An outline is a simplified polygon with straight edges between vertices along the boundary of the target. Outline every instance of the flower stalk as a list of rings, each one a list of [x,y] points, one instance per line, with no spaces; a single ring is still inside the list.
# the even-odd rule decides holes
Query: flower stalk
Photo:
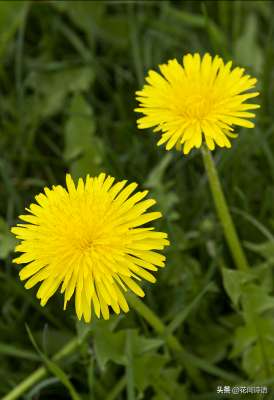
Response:
[[[147,321],[154,330],[154,331],[160,335],[164,335],[167,329],[160,319],[154,314],[152,310],[148,307],[133,294],[128,294],[127,299],[132,308]],[[19,398],[38,382],[47,376],[49,372],[46,366],[41,366],[26,378],[7,394],[1,400],[15,400]],[[75,352],[88,338],[91,334],[91,330],[87,330],[80,341],[78,337],[68,342],[52,359],[53,361],[57,362]],[[188,373],[197,387],[201,389],[205,388],[204,382],[197,368],[188,363],[186,358],[185,366]],[[184,349],[174,335],[170,334],[165,339],[169,348],[177,354],[180,353],[184,354]]]
[[[12,390],[8,394],[1,399],[4,400],[15,400],[21,397],[23,393],[24,393],[32,387],[38,382],[47,376],[48,370],[45,366],[41,366],[20,383]],[[91,330],[87,330],[80,341],[78,337],[74,338],[70,341],[58,352],[55,355],[52,359],[55,362],[57,362],[71,354],[76,351],[87,338],[91,334]]]
[[[209,150],[204,146],[202,148],[203,161],[209,181],[211,191],[219,219],[222,225],[225,237],[235,263],[235,264],[239,270],[247,271],[249,268],[247,260],[239,239],[226,201],[219,178],[215,165],[214,161]]]

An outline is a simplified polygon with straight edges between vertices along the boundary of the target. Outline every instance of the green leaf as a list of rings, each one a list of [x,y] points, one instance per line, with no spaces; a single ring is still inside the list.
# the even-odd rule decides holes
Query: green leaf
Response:
[[[65,142],[64,157],[71,165],[71,172],[75,178],[86,175],[88,173],[92,175],[96,175],[100,171],[103,160],[104,152],[103,144],[99,138],[95,136],[95,118],[92,109],[81,94],[75,94],[71,100],[69,111],[69,118],[65,125]]]
[[[224,54],[228,53],[227,52],[227,38],[223,30],[219,28],[219,27],[212,18],[208,14],[208,12],[207,7],[205,3],[202,3],[202,9],[205,19],[205,28],[207,32],[210,39],[211,44],[215,51],[216,52],[220,52],[220,51]]]
[[[171,399],[176,399],[185,400],[189,399],[189,397],[186,389],[186,385],[183,385],[177,381],[180,380],[179,376],[181,372],[181,369],[177,367],[165,367],[160,371],[160,374],[155,375],[155,383],[153,383],[154,388],[158,395],[152,399],[164,398],[168,400]]]
[[[79,340],[80,344],[83,340],[83,338],[87,337],[88,332],[91,331],[91,324],[88,324],[82,321],[77,320],[76,323],[76,327],[77,333]]]
[[[244,65],[253,67],[256,73],[260,73],[262,68],[263,62],[263,57],[262,50],[257,41],[258,35],[258,22],[257,15],[251,12],[247,17],[243,34],[236,42],[235,47],[235,57],[238,63]]]
[[[26,324],[26,329],[29,337],[34,347],[40,356],[46,366],[51,373],[57,377],[60,381],[68,390],[72,399],[73,400],[81,400],[80,396],[77,393],[74,387],[71,383],[66,373],[54,362],[48,358],[46,356],[39,348],[28,326]]]
[[[247,325],[238,327],[235,332],[235,335],[233,341],[233,348],[230,354],[231,357],[235,357],[239,355],[252,344],[257,340],[257,333],[256,329],[253,324],[249,324]]]
[[[145,183],[145,187],[152,188],[152,195],[156,198],[163,213],[170,221],[174,221],[180,217],[175,209],[175,207],[179,201],[179,197],[175,194],[174,190],[169,190],[173,187],[173,182],[169,181],[165,184],[164,176],[167,169],[173,158],[172,153],[167,153],[161,160],[152,170],[149,175]]]
[[[126,371],[127,393],[127,399],[130,400],[135,400],[135,373],[133,363],[133,350],[134,346],[133,342],[133,333],[135,333],[131,330],[127,330],[126,335],[126,346],[125,350],[126,360]]]
[[[151,385],[156,384],[155,378],[158,378],[164,366],[168,362],[168,357],[166,356],[154,353],[143,354],[142,357],[135,357],[134,362],[135,379],[138,389],[143,392],[147,387]]]
[[[224,358],[226,354],[229,345],[231,341],[231,337],[230,333],[219,321],[216,323],[209,320],[204,325],[204,320],[195,326],[197,331],[195,335],[197,339],[197,343],[195,353],[200,355],[206,360],[212,364],[216,364]]]
[[[100,329],[96,330],[94,338],[96,358],[100,368],[103,370],[105,367],[108,361],[114,361],[115,363],[125,365],[126,363],[125,349],[126,331],[120,331],[116,333],[105,330]]]
[[[175,8],[168,4],[166,12],[166,17],[171,17],[173,18],[173,22],[179,25],[185,25],[190,27],[188,28],[204,28],[206,23],[204,15],[196,14],[188,12],[181,8]]]
[[[252,283],[249,283],[242,288],[241,304],[242,302],[243,315],[246,325],[237,328],[235,334],[231,356],[234,357],[242,354],[242,358],[243,368],[251,379],[255,378],[264,379],[274,374],[274,365],[273,361],[274,351],[274,321],[271,314],[266,312],[274,309],[274,298],[267,294],[262,286],[259,286]]]
[[[195,308],[196,308],[205,294],[211,291],[212,292],[216,292],[216,285],[212,282],[211,282],[203,288],[199,294],[195,297],[193,301],[177,313],[176,317],[172,320],[168,326],[166,331],[166,335],[172,334],[179,326],[181,326],[188,316],[191,311]]]
[[[167,168],[171,162],[173,158],[172,154],[170,153],[166,153],[162,158],[160,162],[152,169],[147,178],[145,184],[146,187],[153,188],[157,188],[162,182],[164,174]]]
[[[71,332],[64,329],[60,330],[60,329],[49,328],[46,324],[44,328],[42,331],[37,332],[36,338],[37,338],[38,343],[41,343],[43,352],[47,354],[48,357],[54,354],[61,348],[70,340],[74,337],[73,336]],[[79,341],[80,343],[80,338]]]
[[[16,238],[14,236],[10,231],[7,224],[6,223],[3,218],[0,217],[0,259],[6,259],[8,256],[14,249],[17,242]]]
[[[118,364],[126,365],[127,360],[126,359],[125,351],[126,345],[126,335],[129,330],[125,330],[116,332],[112,332],[106,329],[102,326],[95,329],[95,351],[98,363],[101,369],[104,369],[106,364],[109,360],[113,361]],[[131,340],[133,345],[132,349],[134,357],[139,357],[146,353],[157,349],[165,343],[162,339],[154,338],[147,338],[138,334],[137,330],[130,330],[131,334]]]
[[[253,313],[260,314],[264,312],[269,310],[274,309],[274,297],[269,295],[266,293],[264,288],[260,286],[253,284],[249,284],[242,288],[243,303],[243,307],[247,307],[248,310],[252,310]]]
[[[67,13],[74,24],[81,29],[89,36],[95,31],[96,31],[97,25],[101,20],[105,10],[105,5],[102,1],[101,3],[97,2],[89,2],[78,0],[79,1],[66,2],[61,11],[65,11]]]
[[[0,354],[3,355],[7,355],[11,357],[18,358],[20,358],[30,360],[35,360],[35,361],[39,360],[39,358],[33,351],[29,351],[24,349],[18,348],[17,346],[4,343],[0,342]]]
[[[242,363],[243,369],[248,375],[252,379],[265,379],[269,376],[273,376],[274,370],[273,366],[274,354],[274,344],[268,341],[264,349],[264,357],[262,360],[262,356],[261,347],[258,341],[255,346],[251,346],[244,354]]]
[[[272,293],[274,284],[273,286],[272,272],[272,268],[274,265],[274,259],[273,257],[272,261],[268,260],[264,262],[258,264],[252,269],[252,273],[256,276],[256,280],[259,283],[266,293]]]
[[[75,67],[73,68],[62,68],[62,70],[41,72],[33,72],[29,77],[27,82],[28,86],[36,92],[34,100],[37,104],[37,96],[38,98],[38,103],[36,106],[44,119],[52,116],[61,111],[65,101],[66,96],[70,93],[81,92],[87,91],[92,83],[94,78],[94,74],[91,67]]]
[[[0,38],[1,36],[0,45],[0,55],[3,54],[10,41],[20,25],[23,21],[25,17],[28,6],[28,2],[16,1],[2,1],[0,4]]]
[[[274,259],[274,241],[266,241],[266,242],[258,244],[250,243],[248,243],[248,248],[255,252],[256,252],[263,256],[264,258],[269,259]]]
[[[137,330],[133,330],[135,331],[132,331],[132,340],[134,344],[133,349],[135,357],[136,356],[142,356],[144,353],[152,351],[157,349],[164,344],[164,340],[163,339],[155,338],[147,338],[138,334]]]
[[[228,269],[229,268],[222,268],[223,284],[225,289],[227,293],[231,299],[234,305],[234,306],[238,306],[238,304],[240,297],[242,293],[242,288],[244,284],[255,279],[255,278],[251,273],[247,272],[240,271]]]

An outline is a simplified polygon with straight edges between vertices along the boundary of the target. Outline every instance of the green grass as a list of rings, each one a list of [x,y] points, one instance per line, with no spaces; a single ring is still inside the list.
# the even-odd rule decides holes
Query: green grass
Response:
[[[274,257],[274,119],[273,92],[274,86],[273,1],[150,1],[54,1],[48,2],[0,1],[0,194],[0,397],[3,397],[34,373],[39,375],[18,398],[23,400],[38,399],[46,400],[70,399],[112,400],[116,399],[193,400],[223,398],[215,392],[218,385],[266,385],[270,393],[266,396],[250,395],[237,396],[246,399],[272,399],[274,368],[274,298],[272,269]],[[144,284],[146,295],[142,304],[130,299],[135,306],[127,315],[111,318],[109,322],[94,320],[89,326],[77,322],[72,303],[66,312],[62,312],[62,295],[56,295],[45,308],[41,308],[33,290],[26,291],[18,277],[18,267],[11,263],[15,241],[9,230],[36,194],[46,186],[64,182],[67,170],[75,177],[104,171],[118,178],[138,182],[141,188],[148,188],[165,216],[158,226],[169,234],[171,245],[166,251],[167,267],[157,273],[157,284]],[[142,87],[147,70],[172,58],[181,59],[185,53],[207,51],[245,67],[249,74],[258,77],[261,109],[257,113],[255,129],[239,129],[239,135],[230,150],[216,150],[214,156],[228,202],[251,269],[248,273],[236,271],[215,212],[200,151],[194,150],[188,157],[156,147],[156,136],[150,131],[137,131],[134,92]]]

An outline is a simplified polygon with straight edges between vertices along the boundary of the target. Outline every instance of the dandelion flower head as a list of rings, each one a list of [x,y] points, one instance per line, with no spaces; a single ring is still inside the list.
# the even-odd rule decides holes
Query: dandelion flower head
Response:
[[[64,296],[64,308],[75,292],[75,309],[79,319],[83,317],[86,322],[90,321],[93,309],[98,318],[102,315],[104,319],[109,319],[109,306],[119,315],[121,309],[126,313],[129,308],[123,293],[129,288],[139,296],[144,296],[144,292],[136,282],[143,278],[150,282],[156,282],[152,272],[165,265],[165,256],[157,252],[169,244],[166,233],[154,231],[153,227],[142,226],[162,216],[160,212],[145,212],[156,203],[153,199],[144,199],[147,195],[148,191],[139,191],[133,194],[137,186],[136,182],[128,185],[126,180],[114,183],[114,178],[101,173],[98,177],[86,177],[85,182],[81,177],[76,186],[68,173],[66,180],[67,189],[59,185],[47,188],[35,197],[37,204],[31,204],[27,214],[18,217],[25,222],[11,229],[20,241],[15,250],[23,253],[13,261],[18,264],[26,264],[19,273],[21,280],[27,280],[25,286],[28,289],[41,282],[37,295],[43,307],[59,287]]]
[[[166,149],[170,150],[175,146],[179,149],[183,147],[183,153],[188,154],[193,147],[199,148],[204,140],[209,150],[214,150],[216,144],[221,147],[231,147],[230,139],[237,136],[233,131],[235,125],[251,128],[255,125],[248,119],[256,116],[250,111],[260,106],[245,102],[260,93],[249,91],[256,85],[256,79],[244,74],[244,69],[237,67],[232,69],[232,62],[225,63],[219,56],[211,57],[208,53],[201,58],[199,53],[193,54],[188,54],[183,57],[183,66],[175,59],[159,66],[161,74],[150,70],[146,79],[147,83],[142,90],[136,92],[140,107],[134,110],[145,115],[137,121],[139,129],[155,127],[154,131],[162,133],[161,137],[157,144],[160,145],[165,144]]]

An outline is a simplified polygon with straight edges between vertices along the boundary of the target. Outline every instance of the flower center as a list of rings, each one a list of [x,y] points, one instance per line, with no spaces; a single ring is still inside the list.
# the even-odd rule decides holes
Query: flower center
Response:
[[[214,103],[212,93],[208,93],[204,94],[200,92],[191,94],[188,96],[182,96],[178,97],[177,107],[176,108],[179,115],[185,119],[190,120],[201,121],[207,117],[212,111]]]
[[[83,238],[79,241],[78,246],[80,251],[83,252],[89,251],[93,245],[94,242],[92,238]]]
[[[80,254],[78,255],[91,251],[94,246],[95,244],[96,246],[96,241],[98,234],[97,232],[97,234],[87,226],[83,224],[84,225],[78,226],[77,226],[72,230],[68,232],[64,236],[61,240],[62,243],[67,243],[73,251],[76,251]]]
[[[208,115],[208,114],[210,110],[210,99],[205,98],[204,96],[198,95],[194,95],[187,99],[183,113],[185,117],[197,120],[201,120]]]

